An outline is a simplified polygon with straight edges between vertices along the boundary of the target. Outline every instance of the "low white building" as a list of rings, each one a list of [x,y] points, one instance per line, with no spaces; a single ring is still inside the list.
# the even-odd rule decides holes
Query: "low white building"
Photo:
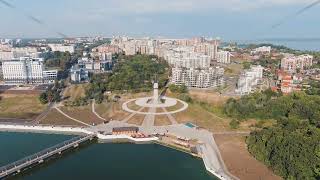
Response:
[[[75,46],[73,45],[55,44],[48,44],[48,45],[54,53],[55,51],[64,52],[74,53],[75,51]]]
[[[1,51],[0,49],[0,59],[1,61],[5,61],[15,59],[19,59],[21,57],[28,57],[37,58],[41,57],[42,53],[39,48],[33,47],[17,47],[15,48],[10,48],[10,50],[4,51],[5,50]]]
[[[224,85],[224,69],[219,67],[210,67],[212,68],[202,69],[197,69],[189,68],[191,69],[183,68],[172,68],[172,83],[176,85],[186,85],[187,87],[200,88],[211,88],[218,87]]]
[[[255,49],[252,51],[251,52],[252,55],[261,54],[270,54],[272,49],[271,46],[261,46],[263,47],[259,47]]]
[[[18,60],[14,60],[6,61],[3,62],[2,65],[3,78],[6,84],[34,84],[53,83],[56,78],[57,78],[57,70],[45,71],[43,63],[43,59],[39,58],[37,58],[23,57]]]
[[[83,68],[81,68],[77,65],[73,66],[70,70],[70,78],[73,83],[75,83],[88,82],[89,80],[89,71],[87,69]]]
[[[264,68],[262,66],[258,65],[259,66],[252,66],[249,70],[245,70],[240,76],[237,84],[236,93],[243,95],[249,94],[255,90],[255,88],[263,78],[263,72]]]

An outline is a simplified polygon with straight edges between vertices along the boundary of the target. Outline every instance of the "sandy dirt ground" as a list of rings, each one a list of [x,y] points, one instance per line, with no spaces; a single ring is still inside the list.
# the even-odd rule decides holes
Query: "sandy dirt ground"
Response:
[[[49,125],[55,125],[72,126],[81,126],[83,125],[70,119],[66,117],[59,112],[55,109],[51,109],[49,113],[45,118],[40,121],[40,124]]]
[[[61,110],[68,115],[72,117],[85,123],[92,124],[99,124],[103,123],[103,120],[99,119],[94,113],[92,113],[91,109],[91,105],[87,105],[89,106],[81,107],[60,107],[59,109]]]
[[[42,105],[38,99],[38,95],[30,95],[6,94],[1,94],[0,99],[0,117],[3,118],[14,118],[29,119],[33,119],[37,117],[46,107],[46,105]]]
[[[145,117],[145,115],[141,115],[137,114],[135,115],[126,122],[133,125],[142,125],[143,121]]]
[[[220,95],[220,93],[216,92],[213,90],[199,90],[193,89],[189,91],[190,96],[194,99],[205,102],[215,105],[219,105],[219,106],[225,103],[230,97],[228,96]]]
[[[280,180],[281,178],[273,174],[273,172],[267,168],[264,164],[258,161],[253,157],[251,155],[247,150],[245,141],[245,137],[241,136],[219,135],[215,135],[214,137],[222,155],[224,161],[229,171],[234,175],[238,177],[242,180]]]

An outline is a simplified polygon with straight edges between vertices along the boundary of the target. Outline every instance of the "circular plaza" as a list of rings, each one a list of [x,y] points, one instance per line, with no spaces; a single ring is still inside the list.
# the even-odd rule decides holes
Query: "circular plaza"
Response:
[[[153,96],[151,97],[145,97],[134,99],[129,100],[122,104],[122,109],[127,112],[136,114],[149,115],[165,115],[178,113],[184,111],[188,108],[188,104],[185,102],[181,100],[164,96],[159,96],[158,93],[158,85],[156,82],[154,85],[154,89]],[[154,109],[160,109],[158,108],[165,110],[162,112],[158,112]],[[152,110],[146,111],[141,111],[144,109],[153,109],[153,112]]]

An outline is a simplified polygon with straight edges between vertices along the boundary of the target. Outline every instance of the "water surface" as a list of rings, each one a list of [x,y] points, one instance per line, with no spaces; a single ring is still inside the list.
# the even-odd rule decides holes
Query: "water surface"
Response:
[[[14,178],[14,179],[33,180],[64,180],[75,179],[79,180],[92,179],[125,180],[129,179],[136,180],[207,180],[217,179],[206,171],[201,159],[195,158],[190,155],[168,148],[159,145],[153,144],[138,145],[132,144],[100,144],[96,143],[83,146],[81,148],[65,154],[60,158],[51,161],[34,169]],[[3,164],[11,160],[15,160],[25,155],[39,151],[43,148],[47,147],[71,138],[71,136],[34,134],[16,133],[0,133],[0,142],[6,142],[6,149],[0,148],[0,162]]]

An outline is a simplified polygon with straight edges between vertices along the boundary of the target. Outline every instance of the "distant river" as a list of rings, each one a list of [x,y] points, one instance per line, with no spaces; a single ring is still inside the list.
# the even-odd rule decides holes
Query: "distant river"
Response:
[[[79,148],[81,149],[64,154],[63,157],[51,161],[20,176],[13,179],[32,180],[68,180],[72,179],[79,180],[96,179],[119,180],[186,180],[216,180],[217,178],[213,177],[206,171],[202,161],[187,154],[168,148],[159,145],[151,144],[144,145],[126,144],[92,144]],[[71,136],[57,135],[34,134],[28,133],[0,133],[0,166],[19,159],[53,145],[71,138]]]

